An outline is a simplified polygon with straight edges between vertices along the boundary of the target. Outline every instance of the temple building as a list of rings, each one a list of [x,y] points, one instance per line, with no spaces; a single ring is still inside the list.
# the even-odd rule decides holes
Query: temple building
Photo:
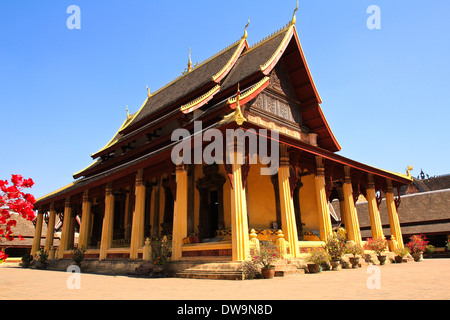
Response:
[[[37,200],[35,207],[38,211],[34,251],[38,250],[43,221],[48,220],[47,251],[53,246],[52,232],[57,216],[62,223],[61,239],[54,255],[58,259],[70,257],[77,236],[77,245],[86,249],[86,257],[99,260],[120,259],[134,261],[142,259],[145,241],[167,237],[172,243],[171,261],[187,259],[220,259],[224,261],[244,261],[248,256],[251,236],[263,240],[276,240],[281,230],[287,245],[287,254],[294,258],[302,255],[310,248],[320,246],[330,234],[336,221],[329,202],[339,199],[342,222],[351,241],[362,243],[355,200],[362,193],[366,199],[370,218],[371,235],[375,238],[384,237],[378,208],[381,191],[385,196],[391,232],[403,247],[394,191],[412,182],[411,176],[376,168],[336,154],[341,149],[321,109],[321,99],[313,81],[297,34],[294,11],[293,19],[283,28],[252,46],[248,45],[246,28],[242,37],[209,59],[194,66],[189,58],[188,67],[179,77],[155,92],[146,92],[145,101],[136,113],[128,115],[111,140],[102,148],[92,154],[93,164],[73,174],[74,182]],[[172,140],[172,132],[182,128],[192,136],[189,147],[206,151],[212,139],[195,139],[196,126],[200,121],[203,133],[215,128],[223,133],[222,145],[231,151],[231,159],[243,158],[244,162],[220,160],[213,163],[186,161],[185,149],[180,164],[173,161],[172,152],[178,144]],[[248,142],[254,134],[278,145],[279,168],[270,176],[261,173],[269,164],[259,153],[250,162],[249,143],[243,148],[239,147],[239,141],[225,142],[225,133],[230,129],[242,129]]]

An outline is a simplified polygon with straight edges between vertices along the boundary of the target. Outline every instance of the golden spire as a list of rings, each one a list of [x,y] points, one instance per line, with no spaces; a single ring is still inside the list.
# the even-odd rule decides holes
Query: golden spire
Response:
[[[241,111],[239,102],[240,100],[240,95],[239,82],[238,85],[236,100],[236,107],[234,117],[235,122],[240,126],[246,121],[246,120]]]
[[[247,24],[244,29],[244,33],[243,38],[245,38],[246,39],[248,34],[247,33],[247,27],[248,27],[250,23],[250,19],[249,19]]]
[[[187,68],[187,70],[189,73],[192,69],[191,53],[191,47],[189,47],[189,56]]]
[[[296,21],[296,17],[295,14],[298,9],[299,4],[298,0],[297,1],[297,5],[293,13],[293,17],[291,23],[289,24],[294,25],[295,25]]]
[[[193,64],[191,60],[191,46],[189,49],[189,56],[187,68],[182,72],[182,75],[184,75],[191,72],[196,66],[197,68],[198,63]]]

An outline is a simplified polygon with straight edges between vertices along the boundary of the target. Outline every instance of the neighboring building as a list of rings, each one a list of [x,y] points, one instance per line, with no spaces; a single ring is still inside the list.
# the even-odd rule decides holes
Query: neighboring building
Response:
[[[91,157],[96,160],[88,167],[74,174],[75,182],[37,200],[38,217],[37,226],[42,224],[42,214],[50,213],[49,228],[53,227],[56,214],[64,218],[58,257],[69,257],[74,244],[75,224],[77,217],[81,220],[78,245],[87,248],[86,257],[102,260],[113,258],[142,259],[144,239],[167,235],[172,241],[172,261],[194,258],[241,261],[246,258],[250,246],[249,231],[254,228],[260,240],[274,240],[278,228],[282,230],[291,256],[298,257],[307,249],[321,244],[331,234],[333,219],[330,215],[329,200],[340,196],[344,214],[345,227],[351,240],[361,244],[361,235],[354,200],[362,192],[370,202],[371,225],[379,238],[383,236],[375,195],[377,189],[386,193],[392,230],[402,239],[393,191],[411,183],[410,177],[369,166],[336,154],[341,148],[328,125],[320,106],[321,101],[308,68],[297,33],[294,19],[280,30],[250,47],[247,41],[247,33],[227,48],[194,67],[189,59],[188,68],[181,76],[154,93],[149,92],[141,108],[134,115],[129,115],[112,139]],[[174,164],[170,157],[174,146],[170,136],[175,129],[183,128],[193,137],[198,125],[195,121],[201,121],[204,134],[214,128],[224,133],[226,129],[244,129],[250,141],[260,135],[279,147],[279,153],[270,157],[281,158],[277,175],[262,175],[260,169],[267,168],[266,158],[256,158],[258,163],[229,163],[221,157],[219,164]],[[248,154],[235,143],[228,144],[223,134],[213,141],[230,148],[232,158]],[[210,150],[211,144],[197,135],[189,148],[202,146],[202,151]],[[278,129],[279,137],[274,133],[262,129]],[[191,149],[184,149],[185,157]]]
[[[35,235],[35,221],[31,221],[27,220],[16,214],[12,217],[17,223],[15,227],[13,227],[14,235],[21,235],[24,238],[21,240],[16,236],[13,241],[8,241],[5,239],[4,241],[0,241],[0,250],[4,250],[9,257],[21,257],[28,253],[30,253],[32,248],[33,242]],[[42,227],[41,238],[40,244],[44,247],[46,240],[47,229],[47,225],[45,222]],[[57,232],[54,238],[54,246],[59,246],[59,237]],[[58,231],[56,227],[56,232]]]

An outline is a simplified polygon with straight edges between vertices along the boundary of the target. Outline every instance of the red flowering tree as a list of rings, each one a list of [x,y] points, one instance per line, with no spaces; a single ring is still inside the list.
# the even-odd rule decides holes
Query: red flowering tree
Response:
[[[14,175],[13,173],[11,180],[11,184],[6,180],[0,180],[0,241],[12,241],[15,237],[12,228],[16,226],[17,222],[15,219],[14,214],[15,213],[28,220],[33,221],[35,217],[35,212],[33,211],[35,200],[34,196],[28,193],[23,192],[23,189],[30,188],[35,184],[31,178],[25,179],[20,175]],[[3,260],[7,257],[5,254],[0,253],[0,259]],[[20,234],[16,236],[21,240],[24,240]]]

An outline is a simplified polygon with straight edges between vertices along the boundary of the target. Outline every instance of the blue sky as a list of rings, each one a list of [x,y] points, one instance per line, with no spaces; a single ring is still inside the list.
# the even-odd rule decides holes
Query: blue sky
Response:
[[[291,19],[296,0],[282,1],[149,1],[101,1],[73,0],[46,1],[0,0],[0,122],[2,133],[0,157],[0,179],[8,179],[14,173],[33,178],[36,183],[31,192],[38,198],[73,181],[72,175],[92,162],[90,155],[105,145],[125,119],[127,104],[131,113],[136,112],[147,97],[146,85],[155,91],[181,74],[186,67],[190,46],[193,62],[201,62],[240,38],[249,18],[248,41],[253,44],[282,27]],[[301,0],[296,24],[300,41],[316,86],[323,101],[322,108],[331,128],[342,148],[341,155],[376,167],[404,173],[407,165],[414,165],[413,175],[417,176],[422,169],[431,176],[450,173],[449,123],[450,25],[450,0],[396,0],[344,0]],[[67,8],[74,3],[81,9],[81,30],[67,29]],[[366,24],[369,4],[380,7],[381,29],[369,30]]]

